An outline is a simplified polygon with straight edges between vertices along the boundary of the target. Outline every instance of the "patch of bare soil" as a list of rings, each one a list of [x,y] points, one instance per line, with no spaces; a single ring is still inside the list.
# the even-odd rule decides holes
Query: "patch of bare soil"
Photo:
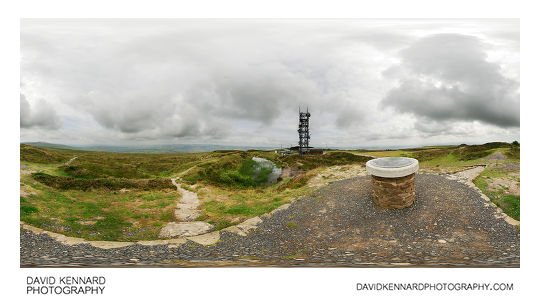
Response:
[[[36,192],[34,191],[27,191],[22,187],[21,186],[20,192],[20,196],[23,197],[27,197],[29,195],[36,195]]]
[[[501,177],[493,178],[487,178],[486,181],[488,184],[488,189],[495,191],[502,190],[506,194],[516,195],[520,195],[520,181],[519,183],[520,175],[520,163],[498,163],[492,166],[493,170],[505,173],[505,176]]]
[[[20,174],[22,175],[26,175],[31,174],[35,172],[36,172],[36,171],[29,169],[25,166],[24,169],[21,164]]]
[[[501,189],[503,190],[505,194],[518,195],[520,195],[520,183],[515,180],[515,178],[510,176],[511,177],[497,178],[490,178],[485,180],[488,184],[488,189],[490,190],[494,190],[496,191]]]
[[[325,169],[312,178],[308,183],[309,187],[320,187],[332,182],[351,178],[361,176],[363,176],[367,174],[365,167],[358,165],[347,165],[343,166],[333,166]]]
[[[306,172],[294,166],[292,167],[286,167],[282,169],[282,172],[280,176],[281,179],[291,178],[302,174]]]

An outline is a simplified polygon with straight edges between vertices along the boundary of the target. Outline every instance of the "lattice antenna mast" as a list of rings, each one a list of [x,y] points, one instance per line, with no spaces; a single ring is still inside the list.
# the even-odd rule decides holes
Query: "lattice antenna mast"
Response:
[[[309,132],[309,120],[310,114],[308,108],[307,108],[306,112],[302,112],[299,106],[299,127],[298,131],[299,135],[299,154],[301,155],[308,152],[310,135]]]

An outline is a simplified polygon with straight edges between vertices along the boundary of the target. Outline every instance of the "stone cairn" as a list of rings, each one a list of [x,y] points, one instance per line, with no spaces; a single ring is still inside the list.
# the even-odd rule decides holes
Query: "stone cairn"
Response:
[[[372,186],[373,202],[377,205],[383,208],[394,209],[402,209],[411,206],[415,200],[415,174],[418,170],[418,162],[416,159],[400,157],[388,157],[386,158],[380,158],[371,160],[366,163],[367,172],[372,176]]]

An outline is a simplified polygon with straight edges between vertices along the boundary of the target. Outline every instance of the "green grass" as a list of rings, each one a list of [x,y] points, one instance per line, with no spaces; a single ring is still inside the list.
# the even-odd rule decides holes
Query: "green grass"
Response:
[[[488,167],[477,177],[472,182],[487,196],[488,196],[491,201],[499,207],[509,216],[516,220],[520,221],[520,196],[513,195],[507,194],[508,187],[504,187],[496,189],[489,187],[488,179],[493,178],[504,178],[509,176],[506,172],[496,170],[492,168]]]
[[[512,145],[512,147],[505,152],[504,151],[504,155],[511,159],[515,159],[519,160],[520,158],[520,146],[518,145],[519,146]]]
[[[225,219],[219,219],[221,220],[213,221],[208,221],[209,223],[214,225],[214,230],[220,230],[234,225],[235,224],[230,221]]]
[[[505,195],[500,199],[496,201],[496,205],[500,207],[506,214],[519,221],[520,219],[520,196],[510,195]]]
[[[452,146],[430,147],[414,148],[398,150],[378,151],[352,151],[355,153],[380,157],[410,157],[418,160],[426,166],[433,166],[437,165],[446,166],[461,166],[471,164],[475,164],[485,157],[497,151],[502,151],[503,153],[513,148],[515,149],[512,144],[500,142],[493,142],[480,145],[468,145]],[[513,150],[514,158],[517,150]]]
[[[398,150],[378,151],[374,151],[365,150],[363,151],[351,151],[351,153],[364,155],[368,156],[383,157],[409,157],[413,154],[410,152],[406,152],[402,150]]]
[[[45,149],[42,155],[50,156],[54,159],[40,160],[25,155],[26,160],[35,160],[40,162],[24,162],[25,168],[40,171],[30,175],[21,173],[21,184],[36,193],[21,202],[21,220],[38,227],[72,236],[81,237],[92,240],[108,240],[131,241],[143,239],[156,239],[161,227],[166,223],[174,220],[174,207],[180,196],[169,178],[154,178],[164,174],[156,172],[148,173],[149,166],[160,167],[160,162],[169,164],[173,158],[188,157],[177,161],[179,168],[167,173],[175,174],[189,166],[197,166],[185,175],[194,178],[193,183],[199,183],[196,190],[201,198],[205,191],[198,191],[210,185],[212,193],[227,194],[227,202],[203,202],[201,215],[198,219],[214,224],[217,230],[236,224],[243,220],[269,212],[292,199],[297,199],[306,189],[305,184],[310,177],[302,176],[293,181],[288,180],[272,186],[264,186],[271,169],[250,159],[255,156],[276,161],[276,155],[270,152],[246,151],[217,152],[196,154],[165,154],[155,155],[133,154],[113,154],[109,153],[54,150]],[[21,146],[21,154],[33,153],[36,157],[39,152],[33,152],[39,148]],[[79,157],[67,166],[63,164],[75,156]],[[195,190],[188,186],[189,181],[183,181],[183,187],[190,190]],[[128,171],[135,165],[142,170]],[[287,183],[296,184],[285,188]],[[67,168],[74,165],[78,168]]]
[[[130,154],[87,151],[64,150],[58,149],[41,148],[20,144],[21,163],[29,163],[56,164],[55,168],[62,171],[63,175],[83,179],[93,179],[110,177],[132,179],[155,178],[170,177],[181,172],[198,163],[209,158],[222,156],[217,153],[206,153],[156,154]],[[78,157],[67,166],[62,164],[74,157]]]
[[[372,158],[360,155],[415,157],[420,161],[421,168],[436,166],[461,166],[485,163],[485,156],[500,151],[510,158],[505,162],[519,162],[519,146],[502,143],[490,143],[478,146],[441,146],[385,151],[331,151],[321,155],[294,155],[281,156],[269,151],[220,151],[191,154],[128,154],[52,149],[21,145],[21,162],[26,168],[38,172],[31,175],[21,173],[21,187],[33,193],[21,198],[20,207],[21,220],[38,227],[71,236],[81,237],[91,240],[108,240],[131,241],[146,239],[157,239],[161,227],[174,219],[175,206],[180,197],[170,179],[180,175],[183,188],[196,192],[201,200],[202,215],[197,219],[211,223],[219,230],[236,224],[246,219],[268,213],[282,205],[312,192],[314,188],[306,184],[325,167],[355,164],[363,164]],[[508,195],[504,187],[495,191],[487,191],[487,177],[503,177],[505,173],[487,168],[482,176],[475,179],[475,183],[500,207],[512,217],[519,219],[519,196]],[[271,169],[252,160],[254,156],[271,160],[279,167],[289,167],[305,172],[293,178],[284,179],[273,185],[266,185]],[[286,226],[291,229],[297,225],[290,221]],[[78,157],[68,165],[64,164],[73,157]],[[187,185],[197,185],[195,189]]]
[[[290,222],[286,223],[286,225],[288,228],[292,228],[297,227],[297,224],[294,222]]]
[[[230,205],[226,205],[220,202],[214,201],[207,202],[203,204],[202,209],[206,212],[211,216],[218,216],[229,215],[242,216],[248,218],[264,214],[273,210],[284,204],[286,202],[280,201],[276,198],[268,201],[264,200],[252,202],[248,203],[244,201],[234,204]]]
[[[43,229],[68,235],[93,240],[135,241],[139,240],[158,239],[158,235],[163,224],[174,220],[174,210],[179,196],[175,190],[151,191],[131,191],[123,193],[100,189],[95,189],[90,191],[70,190],[59,190],[40,184],[28,175],[22,177],[22,183],[33,183],[36,188],[36,194],[30,194],[25,197],[21,197],[20,208],[22,221]]]
[[[196,169],[189,172],[182,177],[182,180],[190,184],[194,184],[199,182],[235,189],[243,189],[253,187],[261,186],[268,181],[268,176],[273,168],[265,164],[257,162],[250,158],[262,154],[259,152],[234,152],[223,157],[219,160],[213,160],[210,162],[199,164]]]
[[[23,216],[27,216],[33,214],[31,213],[35,213],[39,212],[38,208],[34,206],[23,205],[21,201],[20,210],[20,215]]]

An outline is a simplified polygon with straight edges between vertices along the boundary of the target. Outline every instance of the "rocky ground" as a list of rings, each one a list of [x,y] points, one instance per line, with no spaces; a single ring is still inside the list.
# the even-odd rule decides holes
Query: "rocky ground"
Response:
[[[488,184],[488,189],[496,191],[503,188],[504,194],[520,195],[520,167],[519,163],[496,163],[492,164],[493,170],[504,173],[504,175],[496,178],[489,178],[485,180]]]
[[[326,186],[294,203],[285,209],[263,216],[251,226],[240,227],[239,231],[223,231],[207,234],[213,236],[205,240],[177,240],[171,243],[155,244],[131,243],[121,247],[108,248],[96,246],[85,242],[69,245],[58,240],[45,233],[38,233],[21,227],[20,250],[20,264],[25,267],[38,266],[215,266],[245,265],[254,266],[341,266],[505,266],[518,267],[520,260],[520,238],[519,227],[510,225],[488,201],[464,182],[438,175],[418,174],[416,178],[417,199],[411,207],[401,210],[389,210],[375,207],[371,199],[371,183],[368,175],[338,181]]]

